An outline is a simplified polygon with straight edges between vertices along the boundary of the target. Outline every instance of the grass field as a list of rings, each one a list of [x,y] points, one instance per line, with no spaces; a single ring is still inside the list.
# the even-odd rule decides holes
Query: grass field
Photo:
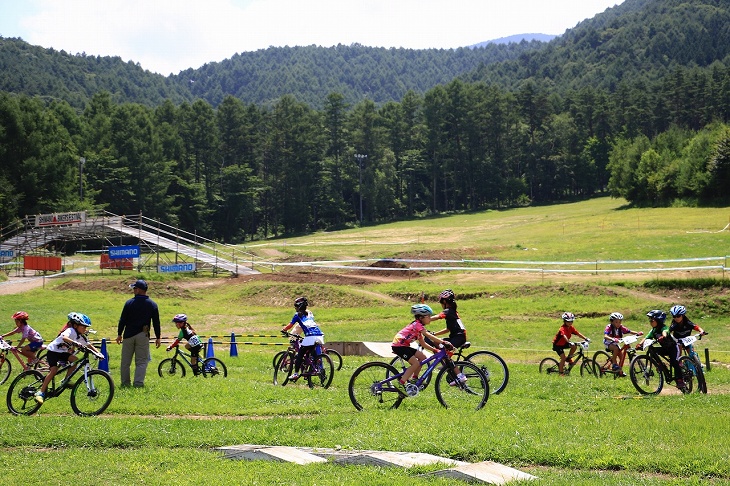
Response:
[[[0,438],[0,465],[8,483],[26,484],[114,482],[118,484],[200,484],[322,485],[461,484],[455,481],[420,477],[431,468],[392,469],[328,464],[307,466],[261,461],[249,462],[225,460],[215,448],[243,443],[426,452],[460,460],[501,462],[539,477],[539,484],[730,484],[730,304],[721,273],[703,272],[593,275],[457,272],[425,272],[407,277],[340,274],[319,269],[279,269],[262,277],[215,280],[147,275],[151,296],[160,304],[164,337],[173,336],[172,315],[184,311],[201,335],[276,334],[292,315],[291,301],[300,294],[307,295],[329,341],[387,341],[409,321],[408,307],[424,292],[430,305],[441,288],[454,288],[473,346],[495,350],[509,361],[510,386],[478,412],[459,412],[439,406],[432,389],[404,402],[398,410],[356,412],[347,395],[347,383],[354,368],[373,358],[346,356],[330,390],[310,390],[302,385],[273,386],[270,357],[283,346],[238,345],[238,357],[228,357],[228,345],[216,345],[215,354],[229,365],[228,379],[161,379],[155,367],[167,355],[162,348],[154,351],[144,390],[120,389],[103,417],[81,418],[72,414],[67,395],[48,401],[34,417],[3,416]],[[277,261],[356,258],[396,258],[408,255],[572,261],[587,259],[620,260],[725,256],[730,232],[715,232],[727,225],[729,208],[623,209],[619,200],[599,199],[575,204],[453,216],[268,242],[248,250]],[[700,345],[708,348],[713,363],[707,375],[709,394],[684,396],[670,389],[655,398],[639,398],[627,378],[616,380],[545,376],[536,371],[540,358],[551,355],[550,344],[564,310],[577,314],[576,327],[594,340],[591,352],[601,349],[599,342],[610,311],[623,312],[629,328],[648,331],[645,313],[652,308],[667,309],[673,302],[687,305],[690,317],[711,333]],[[10,314],[22,308],[31,314],[31,322],[47,339],[55,335],[70,310],[90,314],[98,337],[114,338],[121,305],[131,294],[125,287],[137,274],[99,276],[89,274],[50,281],[44,287],[20,294],[0,295],[1,332],[11,330]],[[119,346],[109,343],[110,373],[118,382]],[[242,338],[237,341],[284,343],[278,338]]]

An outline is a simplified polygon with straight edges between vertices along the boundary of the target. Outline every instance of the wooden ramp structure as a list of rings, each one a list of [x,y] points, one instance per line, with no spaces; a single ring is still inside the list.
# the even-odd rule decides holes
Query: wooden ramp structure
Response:
[[[180,256],[183,260],[196,262],[197,266],[230,273],[234,275],[260,273],[253,269],[253,255],[242,251],[234,246],[214,241],[140,215],[132,217],[122,216],[104,211],[93,212],[80,211],[73,213],[42,215],[28,217],[12,226],[4,229],[0,233],[0,264],[8,264],[9,260],[18,259],[51,245],[57,248],[67,241],[100,240],[105,248],[117,244],[121,245],[123,241],[135,241],[147,256],[165,252],[173,252],[176,260]],[[151,261],[148,257],[146,262],[137,266],[157,265],[166,262]]]
[[[534,480],[538,477],[498,463],[487,461],[476,463],[469,463],[423,453],[364,450],[359,451],[323,448],[272,446],[245,444],[216,448],[223,453],[225,458],[239,460],[267,460],[287,462],[303,465],[330,461],[336,464],[411,468],[409,467],[436,465],[444,468],[433,472],[422,474],[423,477],[434,476],[448,478],[469,482],[503,485],[516,480]]]

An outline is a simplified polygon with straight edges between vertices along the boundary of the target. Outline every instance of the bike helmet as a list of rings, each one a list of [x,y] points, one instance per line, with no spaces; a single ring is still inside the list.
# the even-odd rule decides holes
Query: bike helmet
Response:
[[[573,313],[569,312],[565,312],[562,316],[563,321],[572,322],[575,320],[575,316]]]
[[[297,311],[301,311],[305,310],[308,306],[308,301],[306,297],[300,297],[295,300],[294,305],[294,306]]]
[[[27,312],[23,311],[19,311],[15,313],[14,313],[12,317],[13,320],[24,320],[24,321],[29,319],[29,316]]]
[[[649,318],[657,321],[657,323],[663,325],[665,321],[666,317],[666,313],[663,311],[656,309],[657,310],[652,310],[650,311],[646,314]]]
[[[68,314],[68,320],[73,324],[81,325],[86,326],[91,326],[91,319],[87,315],[75,312],[71,312],[73,313]]]
[[[439,298],[439,302],[445,300],[448,302],[454,302],[455,298],[455,296],[454,292],[450,289],[446,289],[440,293]]]
[[[617,320],[623,320],[624,318],[624,317],[621,313],[615,312],[610,314],[609,319],[610,321]]]
[[[683,316],[686,314],[686,310],[685,306],[679,305],[675,305],[670,308],[670,312],[673,317]]]
[[[178,323],[183,322],[187,322],[187,318],[186,314],[178,314],[173,317],[172,321]]]
[[[433,311],[429,305],[423,304],[416,304],[411,307],[411,312],[415,317],[424,316],[429,316],[429,317],[433,315]]]

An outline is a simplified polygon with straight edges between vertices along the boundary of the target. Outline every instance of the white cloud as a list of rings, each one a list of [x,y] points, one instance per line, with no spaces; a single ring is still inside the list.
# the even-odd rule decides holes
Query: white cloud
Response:
[[[371,46],[421,48],[453,48],[520,33],[560,34],[577,23],[623,0],[430,0],[102,0],[24,0],[24,7],[13,33],[0,20],[0,33],[5,36],[21,36],[29,43],[74,53],[85,52],[90,55],[116,55],[127,61],[139,62],[144,68],[165,74],[225,59],[236,53],[274,46],[360,44]],[[9,0],[2,0],[0,7],[5,10]]]

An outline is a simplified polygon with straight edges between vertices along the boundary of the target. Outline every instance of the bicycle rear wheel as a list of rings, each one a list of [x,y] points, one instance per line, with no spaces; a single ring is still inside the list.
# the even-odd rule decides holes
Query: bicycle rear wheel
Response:
[[[95,369],[89,371],[84,378],[84,375],[76,382],[71,392],[70,402],[73,410],[78,416],[94,416],[103,413],[111,402],[114,396],[115,387],[111,377],[106,371]]]
[[[664,382],[664,377],[661,371],[657,368],[657,364],[646,355],[633,357],[630,364],[630,378],[632,383],[638,392],[644,395],[653,395],[658,394],[662,390]]]
[[[332,349],[326,349],[325,353],[330,357],[337,371],[341,370],[343,362],[343,359],[341,354],[336,351]]]
[[[600,378],[608,376],[612,367],[611,356],[610,354],[604,351],[596,351],[593,356],[593,361],[595,365],[594,375]]]
[[[442,405],[447,408],[465,410],[479,410],[486,404],[490,393],[490,386],[489,381],[481,370],[476,364],[466,361],[454,362],[454,370],[446,367],[441,370],[436,378],[435,391],[437,398]],[[455,374],[459,368],[466,378],[465,382],[460,382]]]
[[[42,405],[35,401],[35,393],[41,389],[44,377],[39,371],[33,370],[29,370],[21,373],[15,378],[9,387],[6,400],[9,411],[16,415],[30,415],[36,412]]]
[[[295,359],[295,355],[292,351],[287,351],[282,355],[281,355],[274,369],[273,382],[274,386],[280,384],[285,387],[288,381],[293,369]]]
[[[8,379],[11,373],[12,367],[10,362],[7,358],[7,355],[3,355],[0,359],[0,385],[4,384]]]
[[[509,371],[505,362],[500,356],[493,352],[489,351],[477,351],[467,356],[465,360],[473,363],[477,365],[483,373],[489,382],[490,394],[500,394],[506,387],[509,380]]]
[[[558,362],[556,359],[548,357],[542,360],[539,365],[539,372],[549,374],[555,374],[559,373],[559,367]]]
[[[227,377],[227,368],[225,364],[218,358],[207,358],[203,361],[203,365],[201,370],[204,377],[211,377],[218,376]]]
[[[316,356],[312,363],[304,374],[306,376],[308,385],[311,389],[315,386],[320,386],[325,389],[329,387],[333,379],[334,371],[334,365],[329,355],[325,353]]]
[[[356,369],[351,378],[348,385],[348,390],[351,401],[357,410],[370,409],[394,409],[399,407],[405,395],[396,388],[396,379],[385,383],[386,376],[395,376],[400,373],[391,365],[380,362],[369,362]]]
[[[167,358],[162,360],[158,366],[158,375],[161,377],[185,377],[186,371],[183,363],[175,358]]]

